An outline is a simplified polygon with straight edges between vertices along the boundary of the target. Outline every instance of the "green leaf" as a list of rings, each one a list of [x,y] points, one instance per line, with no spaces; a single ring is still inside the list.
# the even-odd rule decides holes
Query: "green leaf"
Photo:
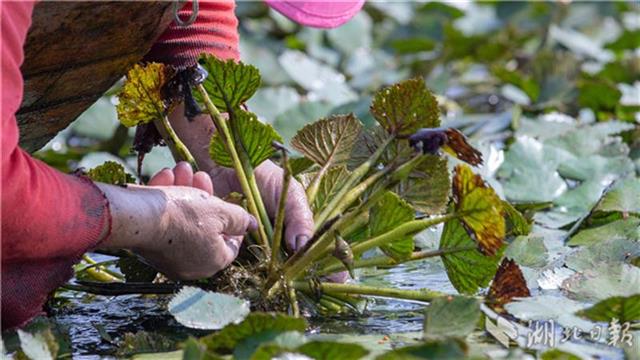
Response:
[[[106,161],[101,165],[97,167],[91,169],[87,172],[87,176],[94,181],[108,184],[117,185],[125,185],[129,183],[135,183],[136,179],[131,175],[125,171],[124,167],[116,162],[112,161]]]
[[[551,349],[546,351],[539,357],[543,360],[579,360],[582,358],[580,357],[563,351],[558,349]]]
[[[168,338],[168,337],[158,333],[143,331],[139,331],[135,333],[126,332],[119,343],[116,352],[117,358],[127,358],[134,354],[140,353],[163,352],[174,350],[176,346],[175,341]]]
[[[460,296],[447,297],[435,298],[427,308],[424,323],[424,332],[425,338],[442,337],[459,337],[464,338],[473,331],[481,316],[480,303],[477,299]]]
[[[328,118],[324,118],[311,124],[307,125],[297,132],[291,141],[291,146],[319,165],[323,167],[337,166],[345,164],[349,158],[353,147],[358,136],[362,128],[361,122],[352,114],[346,115],[335,115]]]
[[[361,358],[370,353],[360,345],[336,342],[318,341],[311,341],[297,348],[296,351],[317,360],[331,360],[335,359],[348,360],[356,360]]]
[[[439,111],[437,102],[434,96],[426,87],[424,80],[421,78],[413,78],[382,89],[375,94],[371,107],[371,112],[375,118],[389,133],[402,136],[406,136],[410,135],[421,128],[436,127],[440,126]]]
[[[614,221],[604,225],[597,227],[583,230],[578,233],[569,240],[568,245],[572,246],[581,245],[589,245],[611,240],[626,239],[640,241],[640,218],[630,217],[626,219]]]
[[[501,247],[494,256],[486,256],[476,249],[465,251],[451,253],[442,255],[442,259],[449,279],[454,287],[462,294],[472,295],[476,293],[479,288],[486,287],[493,278],[497,270],[504,248],[505,247]],[[454,219],[447,222],[444,227],[440,242],[440,249],[464,248],[478,246],[475,242],[469,235],[459,219]]]
[[[184,342],[182,346],[183,348],[180,359],[185,360],[220,360],[224,358],[208,351],[206,347],[196,339],[191,337]]]
[[[230,59],[225,61],[208,54],[204,54],[200,57],[199,62],[208,73],[208,76],[203,84],[212,102],[222,112],[234,110],[247,101],[256,91],[260,85],[261,80],[259,71],[256,67]],[[195,97],[199,97],[198,93]]]
[[[595,210],[611,212],[615,211],[625,213],[631,213],[640,214],[640,178],[634,178],[636,177],[622,180],[602,198]]]
[[[454,339],[449,339],[442,341],[428,341],[423,344],[405,347],[390,351],[377,357],[376,360],[404,360],[427,359],[463,359],[467,357],[467,347],[465,343]]]
[[[242,321],[250,312],[249,303],[246,301],[226,294],[207,291],[194,287],[186,286],[181,289],[179,293],[174,296],[168,305],[169,312],[183,325],[191,328],[200,329],[216,330],[221,329],[229,324],[236,324]]]
[[[502,247],[505,235],[505,224],[503,202],[491,187],[487,185],[479,175],[473,173],[469,166],[460,163],[455,169],[452,188],[457,213],[461,214],[462,223],[467,230],[472,233],[477,242],[481,252],[488,255],[494,255],[498,249]]]
[[[281,314],[257,312],[252,312],[239,324],[231,324],[225,327],[219,332],[202,337],[200,340],[206,344],[209,350],[218,350],[228,352],[233,351],[241,342],[255,336],[262,335],[269,335],[269,341],[273,340],[278,334],[289,331],[295,331],[304,332],[306,325],[305,320]]]
[[[640,294],[636,294],[628,297],[622,297],[620,296],[608,298],[599,302],[591,307],[577,312],[577,315],[594,321],[609,322],[614,318],[618,319],[622,323],[636,321],[640,321]]]
[[[127,282],[151,282],[157,277],[158,271],[134,257],[122,257],[117,261],[117,266],[120,270],[120,272],[124,275]]]
[[[634,49],[640,48],[640,28],[635,30],[626,30],[614,41],[606,44],[605,48],[610,49],[616,51],[621,51],[627,49],[633,50]]]
[[[371,210],[369,222],[369,237],[371,238],[385,233],[393,229],[406,222],[414,220],[415,212],[411,206],[394,193],[389,191],[382,198]],[[389,256],[397,260],[407,259],[414,250],[414,243],[412,235],[400,239],[396,239],[392,242],[381,246],[381,250]]]
[[[421,37],[413,37],[409,38],[402,38],[391,41],[391,47],[399,54],[408,54],[425,51],[431,51],[435,48],[436,44],[433,40]]]
[[[167,109],[162,94],[162,89],[166,83],[171,77],[169,70],[165,65],[157,63],[151,63],[144,66],[136,65],[128,72],[126,80],[118,97],[120,101],[116,107],[119,121],[125,126],[130,127],[148,123],[154,120],[159,119],[166,115]]]
[[[304,157],[298,157],[296,158],[291,158],[289,161],[292,171],[292,175],[297,176],[308,171],[314,167],[315,163],[311,160]]]
[[[318,213],[324,209],[324,208],[335,196],[348,177],[350,173],[344,166],[338,166],[330,169],[322,178],[315,198],[312,206],[314,213]],[[305,175],[303,182],[305,186],[316,176],[317,172],[312,172]]]
[[[247,153],[251,164],[254,168],[274,155],[276,151],[272,145],[272,141],[282,142],[280,135],[268,124],[261,123],[254,114],[242,110],[236,109],[234,120],[237,126],[241,144],[236,144],[236,146],[241,145]],[[215,161],[217,165],[228,167],[233,167],[233,162],[229,153],[227,152],[223,138],[218,132],[212,137],[209,150],[211,158]]]
[[[512,205],[508,201],[503,201],[503,207],[505,211],[507,223],[507,228],[509,229],[509,233],[513,235],[528,235],[531,230],[533,221],[526,218]]]
[[[587,301],[591,302],[598,301],[615,296],[629,296],[638,294],[640,287],[640,268],[626,263],[618,262],[616,263],[594,263],[591,268],[583,273],[578,273],[563,282],[562,289],[568,293],[571,297],[583,301]]]
[[[399,184],[394,190],[401,197],[412,205],[415,210],[431,215],[443,213],[445,211],[449,196],[450,186],[449,172],[447,166],[447,159],[436,155],[431,155],[427,154],[425,160],[411,173],[407,179]]]
[[[506,256],[515,260],[518,264],[529,267],[537,268],[544,267],[547,263],[548,253],[542,237],[534,236],[518,236],[507,248],[505,254]]]

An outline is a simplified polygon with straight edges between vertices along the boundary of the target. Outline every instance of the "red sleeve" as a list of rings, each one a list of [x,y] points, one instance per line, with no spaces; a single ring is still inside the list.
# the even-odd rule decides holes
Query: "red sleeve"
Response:
[[[34,159],[18,146],[19,132],[16,121],[15,114],[22,100],[23,79],[19,68],[23,58],[23,47],[34,4],[30,2],[1,2],[0,3],[2,22],[1,26],[2,48],[1,155],[2,178],[0,192],[1,196],[2,286],[1,291],[2,329],[19,326],[40,312],[48,294],[73,275],[72,266],[84,252],[96,245],[107,231],[110,219],[107,200],[94,184],[81,178],[61,173]]]
[[[194,64],[201,53],[210,53],[219,58],[239,60],[239,52],[238,48],[239,38],[237,29],[238,21],[235,15],[235,0],[200,0],[196,21],[187,27],[178,26],[174,21],[161,36],[146,56],[144,60],[161,62],[178,66],[189,66]],[[184,22],[192,15],[192,5],[190,1],[179,12],[180,17]]]

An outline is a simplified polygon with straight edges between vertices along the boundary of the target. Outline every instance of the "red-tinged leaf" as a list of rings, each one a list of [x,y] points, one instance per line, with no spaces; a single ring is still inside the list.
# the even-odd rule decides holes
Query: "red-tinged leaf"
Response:
[[[531,295],[523,275],[518,265],[511,259],[505,258],[500,265],[492,282],[488,296],[488,301],[497,309],[501,310],[503,305],[511,302],[513,298],[520,297],[530,297]]]

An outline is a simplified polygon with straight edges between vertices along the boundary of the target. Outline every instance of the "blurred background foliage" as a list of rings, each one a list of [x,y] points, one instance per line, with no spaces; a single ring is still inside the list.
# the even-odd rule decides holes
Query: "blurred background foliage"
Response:
[[[259,2],[239,1],[236,12],[240,20],[242,60],[259,67],[263,80],[261,88],[248,105],[263,121],[272,123],[287,141],[305,124],[330,114],[353,112],[370,127],[374,123],[368,112],[372,93],[380,87],[411,77],[424,77],[428,85],[438,96],[445,125],[461,128],[478,143],[486,141],[508,145],[514,141],[513,134],[529,120],[538,120],[541,115],[552,122],[547,131],[555,131],[555,126],[564,122],[589,123],[617,120],[631,124],[624,135],[636,168],[640,167],[640,145],[638,125],[640,121],[640,6],[631,2],[502,2],[368,2],[362,11],[344,26],[329,31],[301,27]],[[115,108],[119,83],[35,155],[63,171],[94,167],[108,160],[120,162],[134,175],[136,159],[130,149],[133,131],[118,125]],[[143,179],[174,162],[167,148],[159,147],[146,157],[142,171]]]

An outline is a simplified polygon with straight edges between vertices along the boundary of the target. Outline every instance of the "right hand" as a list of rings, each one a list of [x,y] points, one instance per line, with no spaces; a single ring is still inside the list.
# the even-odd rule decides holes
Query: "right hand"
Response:
[[[256,220],[241,207],[226,202],[212,195],[213,187],[209,177],[199,173],[194,174],[188,164],[180,163],[173,170],[165,169],[150,181],[151,186],[139,186],[131,185],[125,188],[102,184],[96,184],[102,189],[109,201],[112,219],[111,234],[99,246],[105,249],[129,249],[142,257],[151,265],[171,278],[189,280],[208,277],[225,268],[236,258],[244,235],[248,231],[256,228]]]

